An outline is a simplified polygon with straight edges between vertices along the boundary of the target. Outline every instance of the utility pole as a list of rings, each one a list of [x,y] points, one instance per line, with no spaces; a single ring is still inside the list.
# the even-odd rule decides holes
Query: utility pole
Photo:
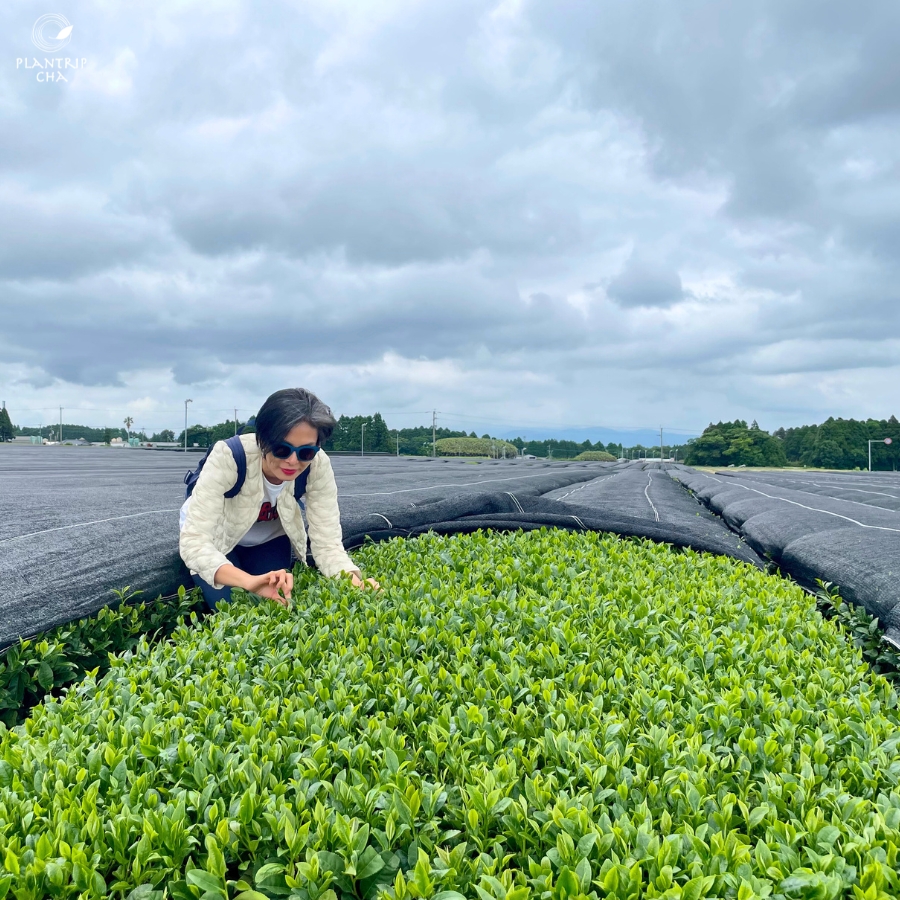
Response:
[[[188,444],[188,404],[193,401],[190,399],[185,399],[185,415],[184,438],[184,452],[187,452]]]
[[[660,460],[662,464],[664,454],[663,451],[663,426],[660,426]]]
[[[361,430],[362,434],[361,441],[361,456],[364,456],[364,430],[366,426],[367,422],[363,422],[361,425]]]
[[[396,454],[399,459],[399,429],[396,433],[396,441],[397,449]]]
[[[436,458],[436,410],[433,410],[433,435],[432,446],[433,452],[432,454],[433,458]]]
[[[234,431],[235,437],[237,434],[237,408],[234,408]]]
[[[62,415],[63,408],[61,406],[59,409],[60,414],[59,435],[59,441],[62,445],[63,434]]]

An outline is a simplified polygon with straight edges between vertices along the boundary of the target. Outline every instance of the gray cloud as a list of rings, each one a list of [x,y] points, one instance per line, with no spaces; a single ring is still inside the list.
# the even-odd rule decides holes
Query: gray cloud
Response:
[[[900,330],[897,63],[893,37],[900,26],[900,7],[888,0],[853,8],[835,0],[729,5],[651,0],[595,8],[581,3],[387,2],[369,8],[334,2],[252,4],[242,1],[206,9],[172,2],[139,3],[100,11],[83,1],[66,14],[77,25],[70,51],[91,60],[67,85],[47,85],[11,65],[0,70],[0,194],[5,214],[0,227],[0,367],[34,404],[65,391],[101,398],[133,394],[155,379],[212,393],[237,378],[246,392],[289,367],[317,366],[352,396],[356,366],[390,382],[426,364],[439,368],[432,391],[456,377],[461,406],[528,411],[516,386],[528,382],[530,403],[564,394],[571,421],[607,414],[590,384],[619,378],[633,396],[622,412],[663,409],[689,427],[734,414],[874,414],[881,399],[862,388],[857,374],[868,365],[890,367]],[[10,60],[29,54],[34,10],[18,0],[0,9],[0,51]],[[383,402],[418,395],[393,383]],[[786,402],[781,377],[806,398]]]
[[[0,185],[0,202],[5,212],[0,224],[0,271],[9,279],[39,279],[60,280],[79,277],[91,272],[105,270],[112,265],[129,267],[153,252],[165,252],[168,240],[162,223],[139,216],[129,215],[110,207],[106,198],[77,188],[67,192],[25,191],[7,183],[5,191]]]
[[[684,295],[680,276],[672,267],[646,253],[634,254],[630,257],[623,270],[607,287],[607,294],[622,307],[661,307],[670,306],[682,300]]]

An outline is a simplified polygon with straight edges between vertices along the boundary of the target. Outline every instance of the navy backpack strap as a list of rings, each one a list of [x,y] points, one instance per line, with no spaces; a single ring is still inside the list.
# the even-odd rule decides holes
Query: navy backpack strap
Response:
[[[247,464],[246,453],[239,436],[233,436],[225,441],[231,451],[237,466],[237,479],[235,485],[223,495],[227,498],[232,498],[238,494],[242,488],[246,478]],[[191,496],[204,466],[213,448],[210,447],[196,468],[187,472],[184,478],[184,482],[187,487],[185,495],[186,499]]]
[[[311,467],[311,465],[305,468],[295,480],[294,485],[294,496],[298,503],[300,503],[302,497],[305,493],[308,479]]]
[[[225,442],[229,447],[235,460],[237,467],[237,479],[235,485],[228,491],[224,495],[225,498],[233,498],[240,492],[245,482],[247,469],[247,462],[246,453],[240,438],[240,434],[227,439]]]

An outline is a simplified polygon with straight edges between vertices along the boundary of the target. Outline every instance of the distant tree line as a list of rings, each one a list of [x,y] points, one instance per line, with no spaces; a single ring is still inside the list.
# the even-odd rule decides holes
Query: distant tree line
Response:
[[[324,445],[325,451],[359,451],[363,446],[363,425],[365,425],[364,450],[370,452],[395,452],[396,448],[388,428],[379,412],[371,416],[352,416],[340,415],[331,437]],[[401,453],[407,452],[401,447]]]
[[[379,413],[370,416],[340,416],[331,440],[325,444],[325,450],[360,451],[362,436],[362,424],[366,422],[365,437],[365,452],[397,452],[398,448],[401,455],[432,455],[432,428],[428,425],[390,430]],[[501,446],[505,443],[515,446],[520,454],[524,452],[540,458],[573,459],[584,451],[605,451],[618,458],[623,447],[617,443],[548,439],[539,441],[520,438],[506,439],[486,433],[479,436],[476,432],[437,427],[434,436],[437,441],[452,438],[479,438]],[[659,446],[645,447],[638,445],[632,448],[623,448],[627,452],[632,452],[637,459],[640,454],[651,456],[659,454]],[[683,451],[682,447],[666,445],[663,450],[668,456],[676,449]]]
[[[208,448],[220,440],[224,440],[234,435],[243,428],[243,433],[255,433],[254,428],[241,421],[228,420],[211,426],[197,424],[187,427],[187,446],[192,447]],[[170,431],[165,431],[155,436],[150,440],[162,442],[174,440],[182,446],[185,442],[185,432],[183,428],[177,437]]]
[[[900,461],[900,422],[892,416],[885,420],[829,419],[819,425],[809,425],[786,429],[780,428],[770,435],[754,422],[749,426],[743,421],[711,423],[700,437],[689,442],[685,463],[689,465],[720,466],[804,466],[847,470],[868,468],[868,440],[878,441],[872,445],[872,470],[896,470]],[[893,439],[889,446],[882,443],[884,437]]]
[[[688,441],[686,445],[664,445],[663,456],[681,460],[690,465],[723,466],[804,466],[839,469],[865,469],[868,464],[868,440],[879,441],[872,446],[873,470],[897,470],[900,465],[900,421],[894,416],[883,420],[828,419],[822,424],[777,429],[772,435],[761,429],[755,421],[748,426],[745,421],[711,423],[699,438]],[[432,454],[432,429],[428,425],[390,430],[379,412],[369,416],[340,416],[331,439],[325,443],[325,450],[359,452],[362,444],[362,427],[365,423],[365,451],[421,456]],[[616,443],[548,439],[540,441],[517,437],[507,441],[519,451],[541,458],[572,459],[585,451],[603,451],[628,458],[659,457],[659,445],[625,447]],[[63,423],[63,439],[108,443],[114,438],[135,437],[143,441],[185,443],[185,433],[164,429],[149,437],[142,431],[130,432],[123,428],[95,427]],[[253,433],[253,428],[240,421],[229,420],[213,425],[191,425],[187,431],[187,445],[205,448],[243,428],[245,433]],[[0,409],[0,441],[10,441],[15,436],[40,436],[48,440],[59,440],[59,424],[37,427],[14,427],[7,409]],[[479,438],[476,433],[438,427],[434,433],[437,440],[452,438]],[[486,433],[480,439],[500,444],[505,440]],[[883,438],[892,438],[892,445],[882,444]]]
[[[792,464],[835,469],[863,469],[868,467],[868,440],[880,442],[872,444],[872,470],[897,470],[900,466],[900,421],[893,415],[886,419],[872,419],[862,420],[835,418],[831,417],[821,424],[786,429],[780,428],[774,432],[774,437],[782,441],[788,462]],[[891,438],[893,442],[889,446],[881,443],[884,438]]]
[[[389,430],[381,414],[377,412],[370,416],[340,416],[332,436],[324,445],[326,451],[360,452],[362,442],[362,426],[365,422],[365,452],[398,453],[402,455],[427,456],[432,454],[432,428],[428,425]],[[500,446],[504,443],[514,445],[519,453],[525,452],[539,458],[572,459],[586,451],[605,451],[618,458],[621,452],[635,459],[659,454],[659,445],[646,447],[640,444],[623,448],[622,444],[552,439],[530,441],[519,437],[509,440],[485,433],[480,438]],[[144,432],[129,432],[124,428],[97,428],[63,423],[64,440],[84,439],[91,442],[108,443],[114,438],[136,437],[143,441],[185,443],[185,433],[183,429],[177,434],[167,428],[148,437]],[[225,439],[242,429],[244,433],[254,433],[254,428],[239,420],[228,420],[212,425],[194,424],[187,429],[188,447],[208,448],[217,441]],[[17,428],[10,425],[13,435],[40,435],[50,440],[58,440],[59,425],[47,425],[42,429],[25,427]],[[450,438],[479,438],[476,432],[437,427],[433,436],[437,441]],[[682,457],[683,447],[666,445],[663,453],[670,457],[676,450]]]
[[[125,428],[92,427],[67,423],[62,424],[62,436],[64,441],[76,440],[80,439],[94,443],[108,443],[114,438],[127,439],[129,435]],[[59,441],[59,423],[52,425],[46,425],[41,428],[35,427],[18,427],[14,429],[17,436],[38,436],[51,441]],[[144,432],[131,432],[131,436],[146,440]]]
[[[340,416],[331,438],[323,447],[327,451],[359,452],[362,447],[363,424],[365,424],[365,452],[384,452],[403,455],[426,456],[432,455],[432,440],[439,441],[451,438],[477,438],[477,434],[443,427],[436,427],[433,434],[431,426],[427,425],[389,430],[380,412],[370,416]]]

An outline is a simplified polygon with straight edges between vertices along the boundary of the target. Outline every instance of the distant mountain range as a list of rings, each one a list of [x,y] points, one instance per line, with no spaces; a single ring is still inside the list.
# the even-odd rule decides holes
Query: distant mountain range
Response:
[[[659,446],[659,430],[640,428],[631,429],[589,428],[545,428],[523,427],[521,428],[508,428],[498,432],[496,436],[505,439],[520,437],[526,440],[542,441],[550,439],[575,441],[579,443],[589,440],[594,444],[601,440],[604,444],[614,443],[629,447],[639,445],[650,447]],[[667,432],[663,429],[663,442],[668,446],[685,444],[690,438],[700,436],[698,434]]]

